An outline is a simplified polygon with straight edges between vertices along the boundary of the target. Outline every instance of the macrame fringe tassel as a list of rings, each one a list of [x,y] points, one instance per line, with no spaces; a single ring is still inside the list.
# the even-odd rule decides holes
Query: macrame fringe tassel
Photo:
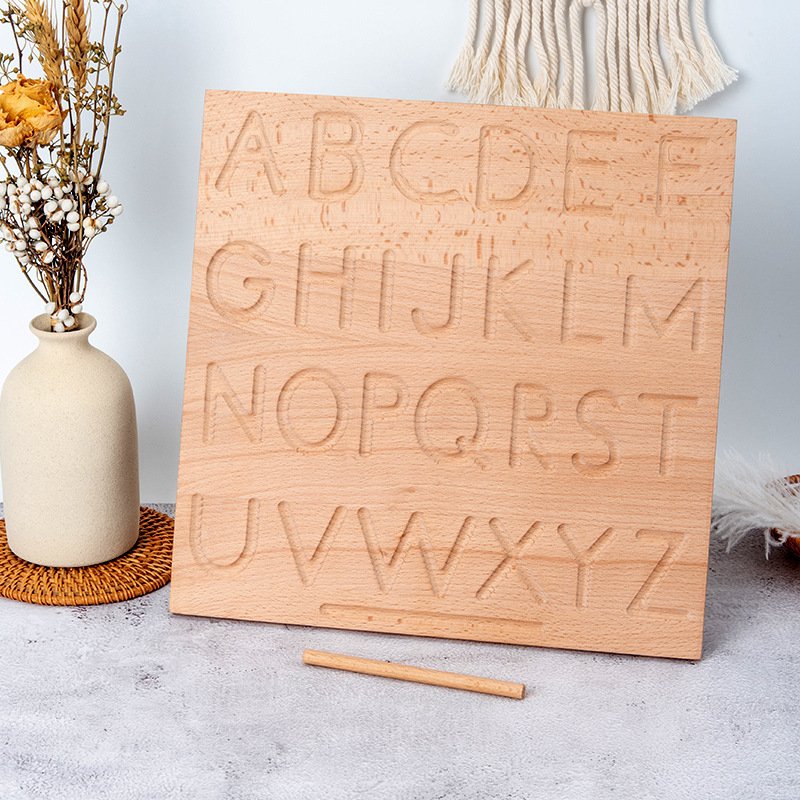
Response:
[[[450,90],[462,92],[476,102],[664,114],[683,113],[735,81],[738,73],[726,64],[710,33],[706,19],[705,0],[470,0],[466,39],[453,66],[448,83]],[[584,62],[584,16],[592,8],[596,17],[593,97],[587,97],[589,70]],[[528,51],[532,48],[535,58],[535,70],[529,68]]]
[[[447,87],[452,91],[466,93],[470,92],[472,76],[476,61],[475,42],[478,33],[479,11],[479,0],[470,0],[468,27],[467,37],[452,68]]]
[[[703,66],[703,71],[708,82],[709,96],[727,87],[737,79],[738,75],[736,71],[725,63],[719,50],[710,33],[707,23],[705,11],[705,0],[694,0],[694,28],[696,33]]]

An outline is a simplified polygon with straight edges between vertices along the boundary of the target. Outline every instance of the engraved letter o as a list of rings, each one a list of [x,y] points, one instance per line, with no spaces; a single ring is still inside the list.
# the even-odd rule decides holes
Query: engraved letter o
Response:
[[[337,443],[344,431],[348,416],[344,388],[332,373],[322,369],[308,368],[295,374],[287,380],[280,393],[277,406],[277,419],[280,430],[286,442],[297,451],[306,453],[321,452],[331,449]],[[321,440],[310,440],[302,436],[296,429],[291,420],[290,409],[293,397],[301,385],[319,381],[328,388],[334,399],[336,406],[335,419],[330,430]]]

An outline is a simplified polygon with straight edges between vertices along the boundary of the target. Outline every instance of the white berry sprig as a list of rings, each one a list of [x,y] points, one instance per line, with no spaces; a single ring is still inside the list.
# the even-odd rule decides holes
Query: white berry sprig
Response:
[[[13,253],[21,270],[26,274],[33,268],[41,274],[57,273],[59,257],[80,256],[80,263],[92,239],[107,229],[123,211],[123,207],[105,180],[95,181],[93,176],[74,176],[73,180],[65,180],[53,174],[44,181],[36,178],[29,180],[24,176],[0,183],[0,234],[7,250]],[[45,310],[51,318],[53,332],[64,332],[75,326],[75,315],[81,311],[85,287],[85,270],[76,274],[76,289],[66,297],[47,301]]]
[[[75,327],[76,321],[75,317],[83,310],[82,296],[80,292],[72,292],[69,297],[69,307],[58,309],[56,303],[52,301],[48,302],[45,307],[45,313],[49,315],[51,319],[51,327],[53,332],[62,333]]]

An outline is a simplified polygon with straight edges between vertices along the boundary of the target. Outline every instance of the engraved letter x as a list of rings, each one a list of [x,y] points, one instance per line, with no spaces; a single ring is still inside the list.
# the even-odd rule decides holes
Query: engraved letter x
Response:
[[[513,571],[525,587],[533,596],[537,603],[546,603],[546,596],[535,580],[519,562],[526,549],[532,544],[540,527],[540,522],[534,522],[516,544],[511,544],[499,519],[494,518],[489,521],[490,528],[505,553],[504,557],[476,593],[476,598],[482,600],[490,596],[494,591],[497,585],[509,572]]]

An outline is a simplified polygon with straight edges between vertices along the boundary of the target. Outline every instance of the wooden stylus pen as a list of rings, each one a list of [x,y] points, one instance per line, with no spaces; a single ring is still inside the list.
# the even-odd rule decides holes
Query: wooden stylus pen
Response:
[[[306,649],[303,654],[303,662],[308,665],[317,666],[438,686],[518,699],[523,699],[525,691],[525,684],[404,665],[389,662]]]

